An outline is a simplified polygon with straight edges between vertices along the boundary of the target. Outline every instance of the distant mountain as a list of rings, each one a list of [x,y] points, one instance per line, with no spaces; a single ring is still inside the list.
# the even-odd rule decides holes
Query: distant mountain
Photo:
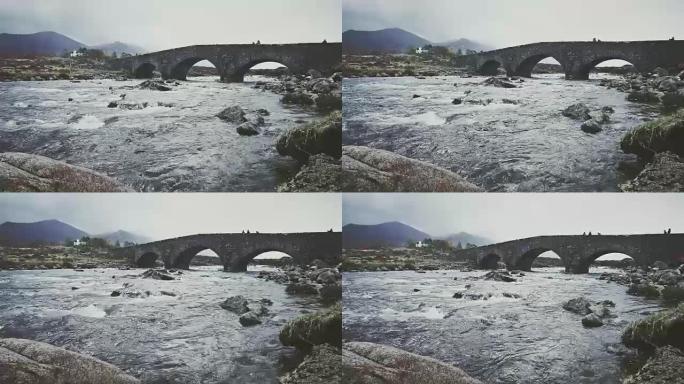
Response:
[[[469,243],[480,246],[495,243],[491,240],[480,236],[470,234],[465,232],[459,232],[459,233],[448,235],[450,236],[441,237],[439,238],[449,242],[452,246],[456,246],[460,242],[463,248]]]
[[[9,57],[40,55],[59,55],[66,51],[70,51],[78,49],[86,45],[58,33],[49,31],[50,32],[41,32],[30,34],[14,34],[4,33],[0,34],[0,56]]]
[[[146,50],[144,48],[137,46],[116,41],[117,42],[107,44],[103,44],[92,46],[90,48],[102,50],[106,55],[111,56],[112,52],[116,52],[118,56],[119,55],[124,52],[133,55],[146,53]]]
[[[11,246],[25,246],[33,244],[61,244],[66,240],[78,239],[89,234],[70,225],[57,220],[46,220],[32,223],[24,223],[6,222],[0,225],[0,244]]]
[[[389,247],[401,247],[406,246],[409,241],[415,242],[431,236],[410,226],[399,222],[389,222],[375,225],[368,225],[348,224],[343,227],[343,247],[349,249]]]
[[[114,232],[95,235],[91,237],[106,239],[110,244],[114,245],[118,242],[122,245],[127,242],[133,242],[131,243],[141,244],[146,243],[151,241],[151,239],[129,232],[122,230]]]
[[[480,51],[486,51],[493,50],[494,48],[474,41],[463,38],[455,40],[440,43],[435,43],[432,45],[443,46],[449,48],[452,52],[456,53],[460,50],[465,53],[465,51],[469,50]]]
[[[345,53],[358,54],[381,53],[405,53],[410,47],[420,47],[431,43],[427,40],[413,33],[397,28],[393,28],[374,31],[363,31],[349,30],[344,32],[342,40],[343,50]]]

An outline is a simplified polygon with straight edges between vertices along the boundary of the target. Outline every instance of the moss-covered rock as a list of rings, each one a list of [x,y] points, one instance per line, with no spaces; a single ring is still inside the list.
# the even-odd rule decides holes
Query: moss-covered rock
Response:
[[[675,113],[644,124],[634,129],[622,138],[621,145],[622,150],[627,153],[633,153],[644,159],[649,160],[657,153],[670,151],[679,156],[684,156],[684,109]]]
[[[338,303],[330,307],[314,313],[304,315],[288,322],[283,328],[280,333],[279,338],[283,345],[293,346],[303,351],[310,352],[313,346],[326,343],[334,346],[341,347],[342,311],[341,304]]]
[[[282,155],[290,156],[303,163],[307,161],[309,157],[318,154],[326,154],[335,158],[341,158],[342,118],[341,111],[335,111],[328,115],[325,119],[313,122],[300,127],[293,128],[279,137],[276,146],[277,151]]]
[[[622,334],[622,342],[627,346],[647,350],[652,350],[657,347],[661,346],[670,345],[679,348],[684,348],[684,304],[681,304],[675,308],[665,310],[651,315],[644,319],[635,322],[629,325]]]
[[[677,286],[665,286],[661,292],[661,296],[664,303],[668,305],[675,305],[684,302],[684,288]]]

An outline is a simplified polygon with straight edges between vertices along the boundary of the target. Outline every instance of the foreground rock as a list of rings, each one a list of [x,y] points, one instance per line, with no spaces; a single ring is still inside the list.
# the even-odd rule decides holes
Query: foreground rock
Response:
[[[684,382],[684,356],[680,350],[669,346],[658,348],[655,353],[639,371],[634,375],[624,380],[622,384],[672,384]]]
[[[678,307],[666,310],[653,314],[646,318],[635,322],[629,325],[622,334],[622,342],[629,347],[641,349],[647,351],[651,351],[656,347],[669,345],[680,349],[684,348],[684,304],[680,304]]]
[[[662,117],[656,120],[641,125],[625,135],[621,142],[621,147],[624,152],[629,153],[633,153],[646,160],[651,160],[656,153],[669,151],[679,156],[684,156],[684,110],[681,110],[672,115]]]
[[[482,192],[482,189],[469,182],[459,175],[455,173],[421,161],[411,159],[388,151],[359,146],[343,146],[342,151],[342,174],[341,183],[343,191],[368,192]]]
[[[314,346],[312,351],[297,368],[279,379],[281,384],[341,384],[341,362],[342,356],[340,348],[331,346],[327,344]]]
[[[507,78],[504,79],[495,77],[491,77],[487,79],[482,83],[486,86],[491,86],[503,88],[517,88],[517,86],[512,83],[509,82]]]
[[[280,333],[279,338],[282,344],[288,346],[293,346],[300,350],[307,352],[311,351],[314,346],[327,343],[334,346],[341,347],[342,311],[341,304],[338,303],[328,308],[314,313],[301,316],[288,322],[283,328]]]
[[[482,276],[483,279],[488,280],[498,281],[505,282],[516,282],[517,280],[510,275],[510,272],[506,271],[492,271],[485,274],[487,275]]]
[[[239,106],[235,105],[224,109],[216,115],[220,119],[230,123],[241,124],[247,122],[246,115],[245,111]]]
[[[684,192],[684,162],[682,158],[671,152],[663,152],[655,155],[650,163],[648,163],[640,173],[632,180],[619,186],[623,192]]]
[[[29,340],[7,338],[9,339],[0,339],[0,383],[25,384],[90,384],[94,383],[107,384],[134,384],[141,382],[135,378],[126,374],[118,368],[106,362],[44,343]]]
[[[569,106],[566,109],[562,111],[562,115],[569,118],[580,121],[585,121],[591,119],[590,113],[590,109],[585,105],[580,103]]]
[[[155,90],[160,91],[171,91],[172,88],[166,85],[167,84],[163,81],[157,80],[147,80],[138,85],[138,88],[143,89]]]
[[[599,302],[593,303],[583,297],[579,297],[568,301],[563,304],[563,308],[568,311],[584,316],[581,320],[582,326],[590,328],[604,325],[603,319],[615,317],[615,316],[610,309],[616,305],[611,301],[606,300]]]
[[[340,179],[341,177],[341,161],[325,154],[318,154],[309,157],[306,164],[302,166],[297,174],[292,179],[278,187],[278,192],[336,192],[341,191]]]
[[[318,154],[326,154],[334,158],[341,158],[342,118],[341,112],[335,111],[322,120],[291,129],[287,132],[279,137],[276,147],[279,154],[293,157],[301,163],[306,163],[310,156]]]
[[[355,384],[471,384],[482,384],[479,380],[473,378],[460,369],[432,358],[421,356],[388,346],[363,342],[351,342],[345,344],[343,349],[342,368],[344,383]]]
[[[170,273],[166,270],[158,270],[150,269],[141,274],[142,279],[143,278],[148,278],[158,280],[175,280],[175,278],[169,274]]]
[[[109,177],[91,170],[41,156],[15,152],[0,153],[0,191],[5,192],[125,192],[129,190]]]

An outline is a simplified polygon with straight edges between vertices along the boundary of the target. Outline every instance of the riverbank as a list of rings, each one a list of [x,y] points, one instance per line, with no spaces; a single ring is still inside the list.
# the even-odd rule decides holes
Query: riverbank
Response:
[[[344,272],[403,271],[457,270],[471,270],[473,266],[469,262],[453,260],[448,251],[414,248],[385,248],[381,249],[366,249],[362,250],[354,249],[344,249],[342,255],[342,262],[339,269]]]
[[[68,80],[76,81],[87,80],[118,79],[124,80],[129,76],[123,71],[111,69],[108,58],[98,59],[84,57],[74,58],[52,57],[45,57],[39,56],[32,58],[0,58],[0,82],[19,81],[35,81]]]
[[[129,262],[125,257],[121,257],[111,250],[96,248],[87,248],[71,247],[54,245],[50,246],[27,247],[14,247],[0,246],[0,270],[38,270],[61,269],[83,269],[106,268],[123,268],[131,266]]]
[[[343,61],[342,72],[346,78],[369,77],[390,77],[413,76],[425,77],[430,76],[445,76],[468,75],[469,71],[464,68],[457,68],[452,64],[451,57],[434,55],[385,54],[383,55],[343,55]]]

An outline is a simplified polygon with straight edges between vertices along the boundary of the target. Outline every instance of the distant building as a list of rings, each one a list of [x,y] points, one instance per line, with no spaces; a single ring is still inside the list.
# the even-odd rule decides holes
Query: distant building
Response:
[[[71,57],[80,57],[84,56],[84,52],[75,50],[68,55]]]
[[[428,244],[422,241],[419,241],[415,243],[415,247],[418,248],[428,247]]]
[[[78,239],[73,242],[73,246],[77,247],[81,246],[85,246],[88,244],[84,241],[80,241],[82,240]]]
[[[420,47],[415,50],[416,54],[425,54],[429,53],[429,49],[422,47]]]

